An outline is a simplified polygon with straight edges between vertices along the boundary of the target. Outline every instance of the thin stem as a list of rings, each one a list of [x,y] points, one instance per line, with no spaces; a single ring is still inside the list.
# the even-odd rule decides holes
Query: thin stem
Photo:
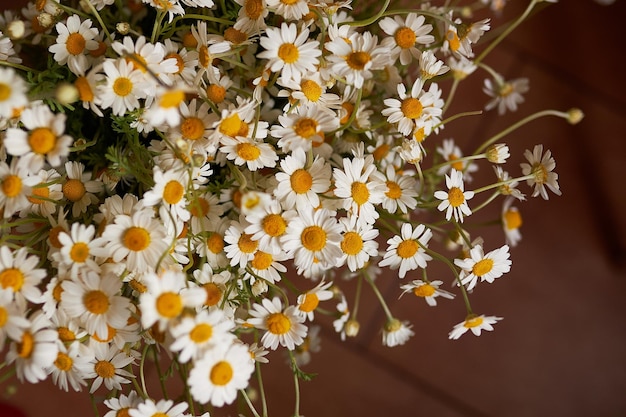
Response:
[[[300,417],[300,392],[299,385],[298,368],[293,351],[289,350],[289,354],[291,361],[294,379],[295,396],[295,400],[294,417]]]
[[[385,0],[385,2],[383,6],[379,12],[373,16],[367,19],[359,21],[347,22],[346,23],[347,25],[352,26],[361,27],[365,27],[370,25],[377,21],[383,15],[387,9],[390,3],[390,0]]]
[[[484,112],[482,110],[479,110],[475,111],[470,111],[458,113],[442,121],[433,128],[434,129],[435,129],[440,126],[444,125],[462,117],[469,116],[480,115]]]
[[[261,397],[262,405],[262,416],[264,417],[268,417],[267,403],[266,398],[263,381],[262,377],[261,366],[259,362],[255,363],[258,385],[259,383],[259,388]]]
[[[394,318],[391,312],[388,307],[384,298],[375,284],[371,278],[367,273],[366,275],[366,279],[372,288],[372,289],[379,301],[383,309],[388,320],[392,320]]]
[[[41,71],[36,70],[20,64],[11,62],[5,61],[0,60],[0,66],[4,66],[11,67],[27,72],[39,73]]]
[[[498,197],[500,195],[500,191],[496,191],[486,200],[478,206],[476,208],[472,209],[472,213],[474,214],[485,207]]]
[[[452,101],[455,95],[458,85],[460,81],[458,78],[454,78],[453,82],[443,108],[442,110],[442,114],[446,114],[445,113]]]
[[[355,296],[354,306],[352,314],[352,318],[356,320],[359,306],[362,287],[362,283],[363,279],[361,275],[359,275],[357,279],[358,279],[356,291]]]
[[[151,345],[147,344],[146,344],[143,350],[139,368],[140,374],[141,387],[142,391],[146,397],[149,397],[147,391],[146,386],[144,369],[145,361],[147,355],[147,351]]]
[[[501,181],[473,190],[475,195],[476,194],[495,188],[497,188],[503,185],[507,185],[516,182],[520,182],[525,180],[534,179],[536,175],[532,174],[530,174],[525,176],[509,179],[502,181]]]
[[[99,417],[99,412],[95,398],[94,394],[92,393],[89,394],[93,410],[95,416],[98,417]]]
[[[472,310],[467,291],[463,285],[462,285],[460,277],[456,268],[450,260],[436,252],[425,247],[425,251],[432,256],[445,263],[452,271],[455,276],[456,281],[461,290],[464,301],[468,314],[472,314]]]
[[[255,417],[260,417],[254,406],[248,396],[244,389],[240,390],[240,391],[246,403],[251,411]]]
[[[160,365],[159,357],[157,352],[156,345],[153,345],[152,351],[159,380],[164,398],[165,400],[169,399],[168,396],[167,390],[165,385],[165,381],[163,375]]]

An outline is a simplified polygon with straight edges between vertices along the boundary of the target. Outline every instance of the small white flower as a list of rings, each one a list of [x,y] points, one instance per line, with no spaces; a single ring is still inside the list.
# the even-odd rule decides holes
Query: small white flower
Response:
[[[469,330],[471,330],[474,335],[480,336],[482,330],[489,331],[493,331],[493,324],[502,319],[501,317],[480,315],[471,314],[462,322],[455,325],[453,329],[449,334],[449,339],[455,340],[459,338]]]
[[[508,244],[502,247],[485,254],[481,245],[475,245],[470,251],[470,257],[463,259],[455,259],[454,263],[462,269],[461,280],[461,285],[467,285],[468,292],[473,289],[477,283],[479,278],[481,282],[487,281],[491,283],[497,278],[510,271],[511,263]]]
[[[434,197],[443,201],[436,207],[441,211],[446,211],[446,220],[450,220],[453,214],[456,221],[463,222],[463,215],[467,216],[471,215],[471,210],[466,202],[474,196],[474,191],[464,191],[463,172],[452,168],[450,174],[445,176],[448,192],[438,190],[434,192]]]

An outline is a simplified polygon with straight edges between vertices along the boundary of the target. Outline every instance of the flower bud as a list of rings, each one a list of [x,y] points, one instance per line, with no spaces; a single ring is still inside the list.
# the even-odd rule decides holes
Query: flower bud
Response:
[[[21,20],[16,20],[9,23],[6,29],[8,35],[12,40],[16,40],[20,39],[24,36],[25,30],[25,23]]]
[[[37,16],[37,20],[40,26],[43,28],[47,29],[51,27],[54,23],[54,19],[52,15],[46,12],[42,13]]]
[[[116,24],[116,31],[122,35],[124,35],[128,34],[131,28],[129,23],[125,22],[120,22]]]
[[[577,108],[572,108],[567,112],[568,114],[568,119],[567,119],[570,124],[574,125],[580,122],[584,117],[583,111]]]
[[[509,149],[507,145],[503,144],[494,144],[489,147],[486,152],[486,156],[488,161],[492,163],[499,164],[505,163],[506,160],[510,155]]]
[[[78,90],[73,84],[67,83],[61,83],[56,89],[55,93],[55,97],[61,104],[66,105],[73,103],[79,99],[80,95]]]
[[[345,324],[344,328],[346,336],[351,337],[356,337],[360,329],[360,325],[358,321],[354,319],[349,319]]]
[[[260,295],[268,291],[268,285],[266,281],[261,279],[257,279],[252,286],[252,292],[255,297]]]

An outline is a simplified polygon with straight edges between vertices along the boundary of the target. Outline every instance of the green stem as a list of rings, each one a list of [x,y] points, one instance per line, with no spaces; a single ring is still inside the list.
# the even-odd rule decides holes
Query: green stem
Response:
[[[255,417],[260,417],[254,406],[248,396],[245,390],[241,389],[240,391],[246,403],[251,411]]]
[[[476,194],[495,188],[497,188],[503,185],[507,185],[516,182],[521,182],[525,180],[534,179],[536,175],[532,174],[530,174],[525,176],[509,179],[504,181],[500,181],[474,190],[474,194]]]
[[[158,377],[163,395],[165,400],[169,399],[168,396],[167,390],[165,384],[165,382],[161,368],[158,353],[156,347],[156,345],[153,345],[152,350]]]
[[[376,296],[379,300],[380,304],[383,309],[388,320],[392,320],[394,318],[391,312],[388,307],[384,298],[380,292],[376,285],[368,274],[365,275],[365,276],[373,291]]]
[[[455,95],[458,85],[460,81],[458,78],[454,78],[453,82],[443,108],[442,110],[442,114],[445,114]]]
[[[259,388],[261,397],[262,405],[262,416],[264,417],[268,417],[267,403],[266,398],[263,381],[262,377],[261,366],[259,362],[255,363],[258,385],[259,383]]]
[[[385,12],[390,4],[390,0],[385,0],[385,2],[383,6],[378,13],[371,17],[367,19],[359,21],[347,22],[345,23],[350,26],[362,27],[366,27],[371,25],[375,22],[381,17],[382,17]]]
[[[472,214],[474,214],[485,207],[498,197],[500,195],[500,191],[496,191],[486,200],[478,206],[476,208],[472,209]]]
[[[92,393],[89,394],[89,395],[94,414],[97,417],[99,417],[99,412],[95,398],[94,394]]]
[[[295,397],[294,417],[301,417],[300,412],[300,392],[299,385],[298,368],[293,351],[289,350],[289,354],[291,361],[294,379]]]
[[[435,258],[443,262],[450,268],[454,275],[457,283],[461,290],[462,295],[468,314],[472,314],[472,310],[467,291],[461,282],[460,277],[456,268],[450,260],[436,252],[425,247],[425,251],[434,258]]]
[[[362,283],[363,279],[362,275],[359,275],[357,279],[358,279],[356,291],[355,295],[354,308],[353,308],[351,317],[356,320],[360,302],[360,299],[362,287]]]
[[[218,23],[230,26],[232,26],[235,22],[225,19],[218,18],[211,16],[196,14],[186,14],[183,16],[177,16],[178,19],[187,19],[204,20],[206,21]]]

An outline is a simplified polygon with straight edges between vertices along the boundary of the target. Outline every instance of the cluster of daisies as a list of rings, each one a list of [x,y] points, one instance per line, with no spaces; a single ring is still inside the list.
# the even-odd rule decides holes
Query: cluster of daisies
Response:
[[[397,277],[400,291],[422,298],[430,306],[463,292],[468,316],[448,333],[451,339],[492,330],[499,317],[474,314],[466,295],[483,283],[491,283],[511,270],[509,247],[519,243],[522,218],[514,203],[525,198],[517,186],[526,181],[534,195],[560,194],[553,157],[539,145],[527,153],[516,177],[503,170],[510,149],[494,138],[466,157],[453,139],[439,137],[449,116],[440,82],[449,79],[453,87],[480,67],[488,72],[486,109],[515,111],[529,85],[525,79],[507,81],[473,53],[491,21],[467,19],[469,7],[451,8],[424,3],[413,11],[371,8],[352,13],[350,1],[262,0],[126,0],[35,0],[21,10],[0,14],[0,350],[19,379],[34,383],[49,378],[63,390],[112,392],[105,402],[109,416],[128,415],[134,417],[200,415],[203,405],[220,407],[242,397],[254,408],[246,390],[266,364],[268,352],[282,349],[298,378],[307,378],[300,369],[320,347],[316,316],[328,315],[341,339],[358,334],[357,299],[347,302],[341,280],[367,284],[379,298],[387,319],[381,332],[384,346],[402,345],[413,335],[410,323],[394,317],[377,287],[376,276]],[[165,375],[181,374],[187,401],[157,400],[148,394],[142,375],[147,356],[174,358]],[[471,239],[464,226],[469,216],[495,200],[502,205],[503,246],[489,247],[479,238]],[[469,188],[480,161],[492,166],[494,180],[481,188]],[[448,258],[450,281],[428,280],[427,266]],[[474,8],[497,9],[505,2],[478,0]],[[557,113],[573,121],[580,113]]]

